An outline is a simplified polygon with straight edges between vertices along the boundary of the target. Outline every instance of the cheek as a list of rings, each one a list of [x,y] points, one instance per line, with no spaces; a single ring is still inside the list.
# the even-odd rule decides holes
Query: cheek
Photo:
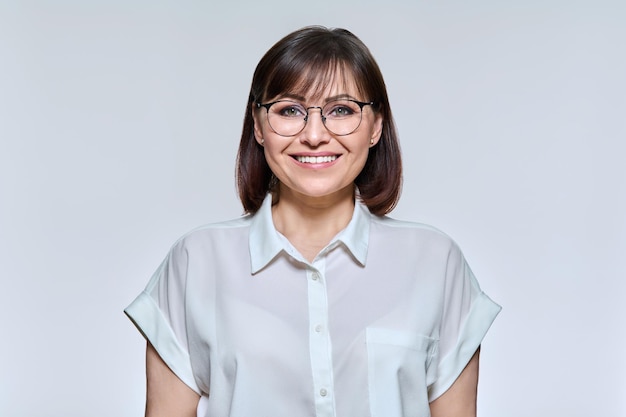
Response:
[[[366,164],[367,160],[369,156],[369,148],[360,148],[362,149],[352,151],[352,159],[350,165],[350,170],[354,175],[358,175],[362,171]]]
[[[282,159],[286,156],[282,153],[283,150],[280,145],[280,143],[276,143],[271,137],[266,136],[265,141],[263,145],[263,150],[266,161],[272,171],[275,172],[280,164]]]
[[[359,144],[358,148],[356,148],[352,151],[360,158],[367,159],[368,156],[372,147],[371,140],[368,136],[367,138],[363,138],[362,142]]]

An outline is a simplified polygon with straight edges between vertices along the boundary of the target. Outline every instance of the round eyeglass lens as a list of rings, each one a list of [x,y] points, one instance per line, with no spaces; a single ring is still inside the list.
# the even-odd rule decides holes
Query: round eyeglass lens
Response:
[[[301,104],[293,101],[283,100],[274,103],[268,108],[267,112],[268,122],[271,128],[278,134],[282,136],[292,136],[297,134],[304,129],[306,123],[307,111]]]
[[[340,100],[327,103],[322,110],[323,118],[326,128],[337,135],[347,135],[353,132],[359,127],[362,117],[362,110],[360,105],[354,101],[346,100]]]

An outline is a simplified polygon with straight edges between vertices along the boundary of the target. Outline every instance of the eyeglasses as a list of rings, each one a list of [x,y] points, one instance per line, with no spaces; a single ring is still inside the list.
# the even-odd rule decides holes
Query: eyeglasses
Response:
[[[305,107],[298,102],[290,100],[280,100],[264,104],[256,102],[257,109],[263,107],[267,110],[267,120],[272,130],[278,135],[287,137],[296,135],[304,129],[308,120],[310,109],[319,109],[324,126],[332,133],[338,136],[343,136],[348,135],[357,130],[360,125],[362,118],[362,111],[364,106],[374,104],[374,102],[362,102],[350,99],[343,99],[329,102],[322,107]]]

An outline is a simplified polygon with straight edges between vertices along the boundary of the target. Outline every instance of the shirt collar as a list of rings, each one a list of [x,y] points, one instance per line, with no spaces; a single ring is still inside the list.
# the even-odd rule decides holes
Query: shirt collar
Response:
[[[253,274],[262,269],[283,250],[287,250],[284,240],[274,226],[272,215],[272,197],[269,193],[264,200],[260,208],[253,216],[251,222],[249,240],[249,247],[251,263],[251,270]],[[327,248],[334,247],[340,242],[347,248],[357,262],[364,266],[366,261],[368,248],[371,214],[366,206],[357,197],[352,218],[348,225],[332,239]]]

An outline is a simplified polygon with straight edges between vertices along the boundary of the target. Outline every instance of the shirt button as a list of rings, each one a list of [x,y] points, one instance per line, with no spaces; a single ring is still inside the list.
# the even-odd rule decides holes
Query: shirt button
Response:
[[[320,325],[316,325],[314,329],[316,331],[314,332],[320,333],[322,330],[322,326]]]
[[[327,396],[327,390],[323,388],[320,391],[320,395],[323,397]]]
[[[319,278],[320,277],[318,273],[316,271],[315,273],[313,273],[311,278],[313,279],[311,280],[317,281]]]

